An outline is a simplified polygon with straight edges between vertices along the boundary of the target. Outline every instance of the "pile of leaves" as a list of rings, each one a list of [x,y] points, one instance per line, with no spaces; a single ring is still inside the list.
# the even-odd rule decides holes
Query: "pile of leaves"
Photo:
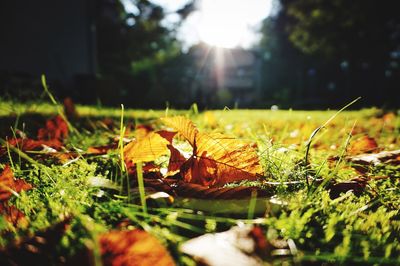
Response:
[[[184,115],[170,115],[141,122],[128,123],[107,117],[93,119],[79,114],[69,99],[65,105],[65,112],[50,118],[34,133],[13,128],[11,134],[6,133],[0,147],[0,211],[2,215],[0,222],[0,263],[6,265],[58,264],[105,265],[193,265],[197,263],[211,265],[261,265],[266,262],[295,264],[332,262],[354,264],[398,264],[400,260],[400,203],[399,174],[400,160],[399,117],[393,113],[371,115],[367,123],[380,123],[388,132],[383,136],[354,125],[345,133],[342,144],[334,144],[340,138],[332,135],[324,141],[312,132],[318,125],[307,125],[297,120],[289,126],[298,127],[292,130],[276,121],[266,128],[265,124],[251,132],[251,125],[232,119],[232,124],[224,124],[219,112],[191,113]],[[332,122],[320,135],[337,126]],[[252,139],[244,138],[246,130]]]

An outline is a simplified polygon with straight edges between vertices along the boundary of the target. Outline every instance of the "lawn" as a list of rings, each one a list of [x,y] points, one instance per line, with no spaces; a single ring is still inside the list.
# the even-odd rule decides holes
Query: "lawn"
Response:
[[[42,102],[22,103],[2,100],[0,104],[0,212],[0,265],[102,265],[174,265],[195,265],[199,263],[214,265],[322,265],[340,264],[355,265],[400,264],[400,113],[395,110],[368,109],[356,111],[235,110],[225,109],[199,112],[195,104],[188,110],[137,110],[84,106],[60,105]]]

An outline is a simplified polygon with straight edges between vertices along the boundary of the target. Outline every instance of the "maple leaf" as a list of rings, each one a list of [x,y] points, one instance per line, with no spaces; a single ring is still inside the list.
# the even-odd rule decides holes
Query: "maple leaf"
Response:
[[[124,151],[125,161],[126,163],[130,162],[134,163],[139,162],[148,162],[153,161],[160,157],[169,153],[168,145],[170,144],[175,133],[171,132],[163,131],[158,131],[156,132],[151,132],[144,136],[139,139],[134,140],[124,147]]]
[[[38,139],[41,140],[49,140],[56,139],[61,141],[67,138],[68,136],[68,125],[66,121],[59,115],[58,115],[53,118],[46,121],[46,125],[45,128],[43,128],[39,129],[38,134]]]
[[[188,119],[182,116],[168,118],[161,118],[164,123],[175,130],[180,134],[190,143],[193,148],[193,154],[181,167],[181,172],[186,182],[195,183],[207,186],[220,186],[230,182],[245,180],[255,180],[261,175],[263,171],[254,147],[248,143],[219,133],[207,134],[199,132],[195,125]]]
[[[176,265],[169,253],[156,238],[144,231],[137,229],[134,230],[118,231],[112,231],[102,234],[99,239],[102,259],[104,265],[111,265],[115,266],[130,265],[153,266],[155,265],[168,266]]]
[[[14,193],[18,193],[22,191],[23,190],[28,190],[32,188],[32,186],[24,181],[25,180],[16,180],[14,179],[14,175],[10,166],[6,165],[4,169],[0,175],[0,202],[4,202],[8,200],[11,196]]]

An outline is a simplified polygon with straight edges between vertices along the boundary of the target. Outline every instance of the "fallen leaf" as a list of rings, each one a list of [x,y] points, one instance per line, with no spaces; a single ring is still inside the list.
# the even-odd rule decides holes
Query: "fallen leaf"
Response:
[[[9,165],[6,165],[4,169],[0,175],[0,202],[4,202],[8,200],[11,196],[14,193],[18,193],[24,190],[28,190],[32,188],[32,186],[24,181],[20,179],[16,180],[14,179],[14,175]]]
[[[59,115],[58,115],[53,118],[46,121],[46,125],[45,128],[43,128],[39,129],[38,134],[38,139],[41,140],[50,140],[54,139],[62,141],[68,137],[68,125],[66,121]]]
[[[145,163],[142,167],[143,177],[146,178],[155,179],[162,178],[162,176],[160,172],[160,168],[159,166],[154,164],[155,163],[147,162],[149,163]],[[126,165],[126,166],[128,170],[128,174],[132,177],[137,177],[137,166],[135,163],[131,162],[127,162]],[[135,182],[138,180],[135,178],[134,181]]]
[[[378,166],[383,164],[390,165],[400,165],[400,150],[395,150],[393,151],[384,151],[377,153],[371,153],[361,154],[354,156],[350,156],[346,157],[347,161],[351,162],[351,166],[360,173],[365,173],[369,171],[371,166]]]
[[[87,153],[97,155],[101,155],[109,153],[107,152],[109,151],[117,148],[118,146],[118,144],[116,143],[111,143],[111,144],[100,146],[89,147],[87,150]]]
[[[125,146],[124,150],[125,162],[131,162],[135,163],[140,162],[150,162],[155,160],[161,156],[169,154],[169,150],[167,146],[170,144],[171,133],[167,133],[164,131],[159,131],[157,132],[151,132],[144,137],[139,140],[134,140]]]
[[[359,138],[352,142],[351,143],[348,148],[348,154],[351,155],[362,154],[360,153],[376,152],[378,149],[378,145],[375,139],[371,137],[367,136],[364,136]]]
[[[185,162],[187,160],[181,153],[181,152],[172,145],[171,144],[167,146],[170,151],[170,157],[168,167],[168,171],[166,175],[166,176],[170,176],[174,175],[179,172],[181,167]]]
[[[10,223],[15,227],[21,228],[25,228],[28,226],[28,222],[24,214],[20,211],[14,206],[8,204],[8,201],[12,195],[32,188],[33,187],[22,179],[15,179],[12,170],[9,165],[6,165],[4,169],[0,175],[0,214]]]
[[[138,140],[140,140],[148,135],[149,133],[154,131],[153,127],[152,127],[149,125],[137,125],[135,129],[135,138]]]
[[[199,132],[195,125],[194,126],[193,122],[186,118],[182,116],[176,116],[174,117],[169,117],[161,118],[161,120],[166,126],[170,127],[175,130],[187,140],[193,148],[197,145],[195,143],[197,135]]]
[[[72,99],[73,98],[68,97],[64,99],[63,104],[64,108],[64,112],[69,121],[74,121],[79,119],[79,115],[75,107],[75,105]]]
[[[154,265],[166,266],[175,265],[175,263],[165,247],[153,236],[144,231],[137,229],[133,230],[119,231],[111,231],[100,236],[99,240],[103,265],[108,266],[108,265],[117,266],[127,265],[134,266],[156,266]]]
[[[222,134],[216,133],[210,134],[200,133],[193,123],[188,119],[182,116],[166,118],[161,119],[166,125],[174,129],[188,141],[193,148],[193,154],[181,167],[181,173],[186,182],[195,183],[207,186],[221,186],[227,183],[242,180],[256,180],[263,172],[256,151],[252,145],[246,142]]]
[[[334,199],[339,197],[341,193],[345,193],[349,191],[352,191],[354,195],[359,196],[360,196],[365,189],[366,185],[367,185],[368,179],[361,177],[356,177],[348,181],[346,181],[335,183],[330,184],[327,188],[329,189],[330,199]]]
[[[225,232],[213,234],[206,234],[190,240],[186,242],[181,246],[180,250],[185,253],[193,257],[198,263],[202,265],[217,266],[234,265],[249,266],[264,265],[260,257],[256,252],[258,248],[257,245],[263,243],[259,238],[255,239],[252,235],[252,227],[248,226],[244,226],[240,227],[236,226]]]
[[[27,138],[13,138],[7,140],[7,144],[10,146],[14,147],[22,151],[37,151],[41,150],[46,147],[48,147],[52,148],[56,150],[60,150],[63,145],[62,142],[56,139],[46,140],[35,140]],[[2,147],[0,150],[0,155],[4,154],[7,150],[7,147]]]
[[[24,229],[28,227],[29,223],[24,214],[14,206],[10,205],[6,203],[0,203],[0,214],[10,223],[16,228],[20,228]]]
[[[354,163],[364,165],[370,165],[377,166],[377,165],[385,163],[390,164],[399,164],[400,162],[400,150],[396,150],[392,151],[383,151],[378,153],[366,154],[360,154],[356,156],[350,156],[346,159]]]

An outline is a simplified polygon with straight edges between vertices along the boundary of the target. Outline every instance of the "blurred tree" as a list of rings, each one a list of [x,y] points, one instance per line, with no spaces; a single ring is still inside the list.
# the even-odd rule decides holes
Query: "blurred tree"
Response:
[[[130,8],[128,13],[120,0],[97,0],[96,19],[99,81],[97,86],[98,96],[104,103],[118,103],[123,102],[135,106],[152,105],[163,98],[167,99],[167,93],[161,91],[155,99],[149,99],[148,94],[158,94],[153,90],[162,90],[162,85],[159,84],[162,80],[160,67],[180,56],[180,45],[175,36],[175,29],[191,10],[193,2],[176,12],[181,17],[181,21],[170,27],[164,26],[165,13],[163,8],[147,0],[130,0]]]
[[[262,29],[263,38],[260,47],[264,55],[264,87],[268,103],[287,104],[286,106],[315,108],[324,106],[338,107],[358,96],[364,97],[361,103],[364,106],[375,105],[400,106],[400,101],[397,96],[398,87],[400,83],[400,18],[397,13],[396,1],[390,0],[379,2],[372,0],[356,0],[352,1],[338,0],[325,1],[321,0],[275,0],[279,4],[274,15],[265,19]]]
[[[319,0],[281,0],[282,14],[287,17],[285,21],[285,29],[291,42],[304,53],[318,56],[325,61],[338,66],[334,73],[342,71],[341,77],[336,76],[348,92],[350,97],[362,94],[367,94],[366,100],[378,104],[386,103],[399,105],[394,99],[400,79],[399,65],[400,53],[400,17],[398,13],[398,1],[394,0],[377,1],[373,0],[331,0],[327,1]],[[376,92],[378,88],[381,92],[377,98]]]

